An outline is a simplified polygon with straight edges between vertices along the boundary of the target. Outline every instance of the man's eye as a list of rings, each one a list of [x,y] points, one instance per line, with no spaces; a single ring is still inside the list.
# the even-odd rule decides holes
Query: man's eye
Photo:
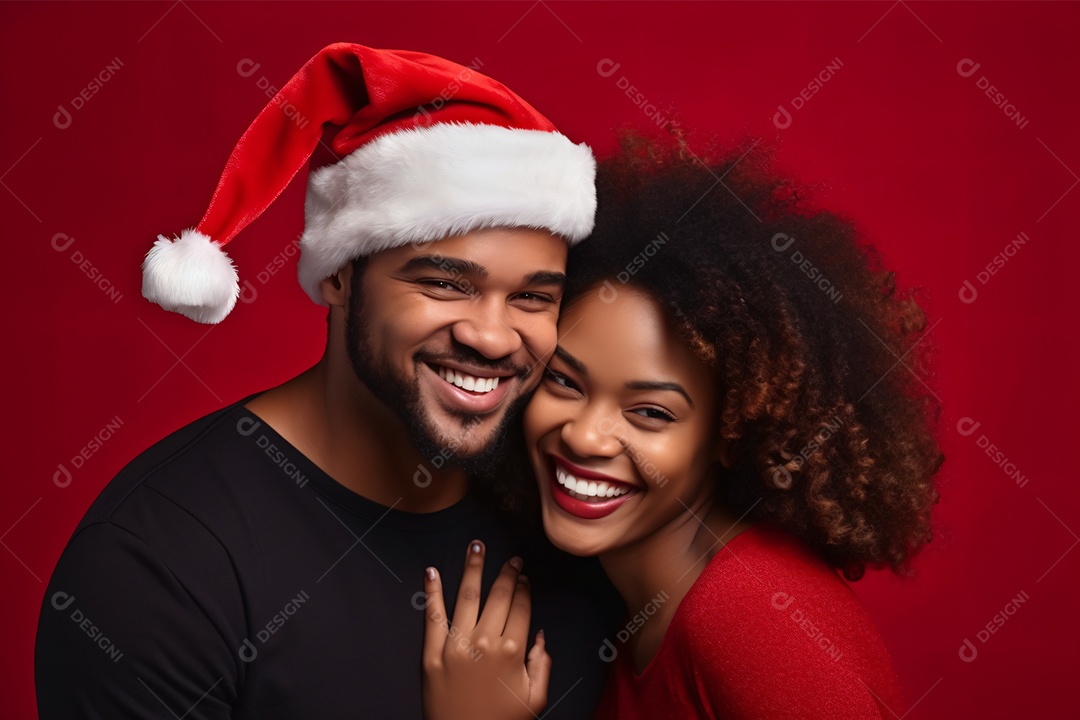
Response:
[[[555,303],[555,299],[546,294],[529,292],[518,293],[517,298],[531,305],[549,305]]]
[[[432,288],[438,290],[452,292],[456,292],[468,294],[467,290],[452,281],[440,279],[425,279],[417,281],[418,283]]]

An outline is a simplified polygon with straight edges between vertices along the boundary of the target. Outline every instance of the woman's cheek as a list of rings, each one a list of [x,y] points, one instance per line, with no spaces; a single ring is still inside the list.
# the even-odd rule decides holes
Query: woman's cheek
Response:
[[[552,412],[550,395],[542,384],[535,392],[526,408],[523,423],[527,442],[531,445],[541,438],[549,429]]]
[[[691,448],[682,449],[677,435],[669,431],[663,432],[639,433],[636,444],[637,449],[636,458],[637,472],[651,486],[664,486],[674,476],[679,476],[680,465],[687,461]]]

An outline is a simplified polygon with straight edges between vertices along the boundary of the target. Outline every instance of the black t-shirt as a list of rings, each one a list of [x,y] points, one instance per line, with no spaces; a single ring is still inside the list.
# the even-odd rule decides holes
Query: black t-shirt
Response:
[[[52,577],[41,611],[36,650],[37,696],[41,718],[420,718],[424,567],[435,565],[443,576],[451,618],[468,542],[475,537],[486,542],[485,593],[506,558],[521,553],[533,590],[533,633],[543,627],[553,663],[547,718],[588,718],[598,702],[607,668],[598,651],[622,617],[623,606],[594,559],[572,558],[536,536],[520,541],[475,490],[454,506],[429,514],[406,513],[371,502],[337,483],[239,402],[179,430],[144,452],[105,487],[74,533]]]

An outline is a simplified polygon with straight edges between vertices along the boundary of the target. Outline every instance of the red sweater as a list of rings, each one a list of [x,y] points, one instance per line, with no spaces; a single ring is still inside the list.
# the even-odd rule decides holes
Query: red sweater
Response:
[[[714,556],[678,607],[655,655],[640,676],[635,672],[631,647],[625,642],[613,642],[617,654],[597,718],[622,720],[668,718],[890,718],[904,714],[898,684],[888,654],[871,620],[843,579],[796,539],[776,529],[759,524],[739,534]]]

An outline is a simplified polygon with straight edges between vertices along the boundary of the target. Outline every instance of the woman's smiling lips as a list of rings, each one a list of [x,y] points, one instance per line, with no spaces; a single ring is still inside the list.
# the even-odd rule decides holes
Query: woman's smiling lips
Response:
[[[444,405],[453,407],[458,410],[480,414],[494,410],[508,394],[516,377],[513,373],[486,371],[466,368],[458,365],[448,365],[424,362],[423,367],[427,369],[426,373]]]
[[[561,508],[572,515],[585,519],[598,519],[611,514],[631,497],[639,492],[638,488],[631,484],[615,478],[581,468],[558,456],[549,454],[549,466],[552,470],[549,485],[553,500]]]

